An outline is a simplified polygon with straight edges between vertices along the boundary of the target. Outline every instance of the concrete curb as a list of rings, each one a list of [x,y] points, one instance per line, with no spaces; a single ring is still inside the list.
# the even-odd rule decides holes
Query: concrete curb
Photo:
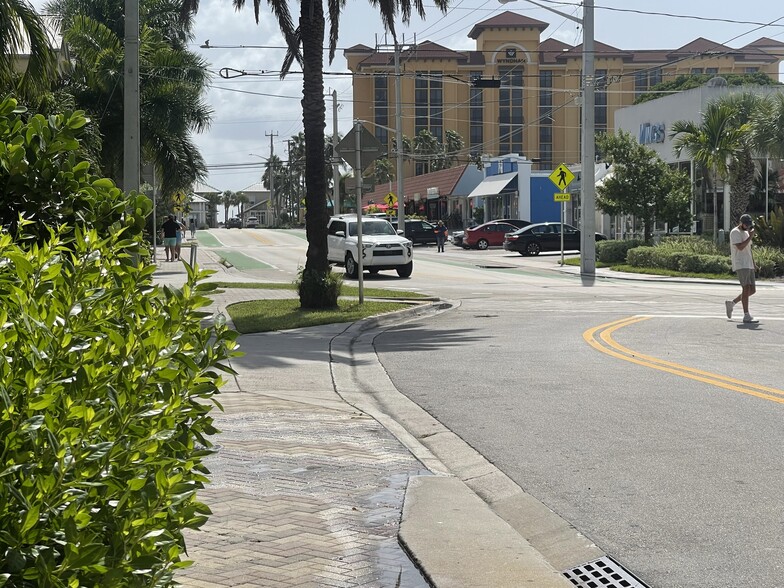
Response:
[[[566,521],[526,492],[469,445],[396,389],[377,357],[372,341],[386,328],[431,312],[443,312],[460,304],[444,301],[439,305],[405,311],[352,324],[331,341],[330,348],[333,382],[336,391],[346,402],[376,419],[394,435],[432,472],[441,477],[455,477],[455,483],[445,484],[420,480],[410,487],[416,490],[410,502],[407,495],[403,521],[406,531],[402,539],[423,571],[438,586],[491,586],[502,588],[528,584],[535,586],[567,586],[571,584],[542,584],[542,578],[549,578],[538,563],[531,568],[531,581],[517,570],[509,583],[499,583],[500,578],[484,573],[472,577],[470,568],[483,569],[485,562],[504,569],[497,559],[479,562],[476,553],[463,578],[453,573],[459,561],[452,561],[441,553],[444,541],[441,530],[448,527],[457,535],[450,540],[456,545],[466,544],[465,554],[471,554],[477,530],[465,521],[470,520],[497,530],[500,543],[493,548],[505,552],[504,541],[512,541],[516,554],[508,564],[514,568],[518,557],[545,562],[550,570],[565,570],[604,556],[603,552]],[[450,508],[454,500],[460,503],[460,509]],[[471,494],[476,500],[465,498],[465,493]],[[515,534],[511,540],[508,532]]]

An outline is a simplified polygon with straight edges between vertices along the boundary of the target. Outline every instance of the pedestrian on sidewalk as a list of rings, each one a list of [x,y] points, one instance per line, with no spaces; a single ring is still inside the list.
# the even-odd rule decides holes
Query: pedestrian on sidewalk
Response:
[[[184,220],[180,219],[176,221],[178,225],[178,229],[176,233],[175,259],[180,259],[181,251],[181,244],[185,233],[186,227]]]
[[[162,225],[161,232],[162,232],[164,248],[165,248],[166,261],[174,261],[175,257],[175,250],[177,241],[176,236],[179,228],[179,224],[175,219],[174,215],[170,214]]]
[[[740,217],[739,223],[730,233],[730,240],[732,269],[736,274],[742,288],[741,294],[732,300],[727,300],[725,304],[727,317],[731,318],[735,304],[741,301],[744,314],[743,323],[759,323],[749,313],[749,297],[756,293],[755,276],[756,266],[754,262],[752,251],[752,240],[754,232],[752,216],[745,214]]]
[[[437,252],[444,252],[444,245],[448,234],[447,228],[444,224],[443,220],[439,220],[434,230],[436,235],[437,243]]]
[[[190,238],[193,239],[195,238],[196,226],[196,222],[194,218],[191,218],[189,223],[190,233]]]

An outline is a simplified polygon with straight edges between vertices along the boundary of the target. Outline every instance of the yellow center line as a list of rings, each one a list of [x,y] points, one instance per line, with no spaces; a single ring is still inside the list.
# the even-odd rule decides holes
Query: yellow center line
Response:
[[[608,323],[589,329],[583,333],[584,340],[595,349],[610,356],[639,365],[726,389],[769,400],[779,403],[784,403],[784,390],[769,387],[701,370],[636,352],[616,342],[612,337],[613,333],[619,329],[652,318],[643,316],[633,316]],[[601,341],[597,340],[597,333]]]
[[[271,240],[265,237],[258,233],[254,232],[249,232],[250,236],[263,244],[268,245],[274,245],[274,241]]]

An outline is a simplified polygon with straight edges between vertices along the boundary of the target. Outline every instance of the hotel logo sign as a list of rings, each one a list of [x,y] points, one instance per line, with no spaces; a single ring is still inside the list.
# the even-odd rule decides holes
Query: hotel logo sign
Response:
[[[643,145],[660,143],[664,143],[665,139],[665,123],[644,123],[640,125],[639,138],[639,143]]]
[[[499,63],[515,64],[520,63],[525,63],[525,59],[524,55],[518,55],[517,49],[512,47],[507,47],[503,52],[503,56],[498,58],[496,62]]]

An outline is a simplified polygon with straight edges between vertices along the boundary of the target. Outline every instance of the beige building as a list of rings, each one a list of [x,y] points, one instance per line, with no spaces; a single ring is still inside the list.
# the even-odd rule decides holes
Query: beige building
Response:
[[[412,137],[425,128],[443,143],[447,130],[454,130],[463,138],[466,147],[461,162],[471,154],[499,155],[516,153],[538,162],[536,169],[551,169],[561,163],[573,164],[580,161],[580,81],[583,46],[572,46],[552,38],[540,41],[550,24],[508,11],[474,25],[467,35],[477,43],[474,51],[453,50],[426,40],[401,52],[402,109],[403,135]],[[778,81],[784,43],[764,37],[741,48],[732,48],[699,37],[680,48],[653,50],[622,50],[596,41],[596,131],[615,128],[614,114],[619,108],[631,105],[637,97],[659,82],[675,80],[678,76],[700,74],[719,75],[761,72]],[[382,127],[395,128],[395,97],[394,54],[358,45],[343,51],[353,76],[354,117],[364,120],[380,141],[394,150],[394,133]],[[475,79],[500,80],[500,88],[476,88],[471,81]],[[424,163],[408,163],[407,176],[426,172]]]

